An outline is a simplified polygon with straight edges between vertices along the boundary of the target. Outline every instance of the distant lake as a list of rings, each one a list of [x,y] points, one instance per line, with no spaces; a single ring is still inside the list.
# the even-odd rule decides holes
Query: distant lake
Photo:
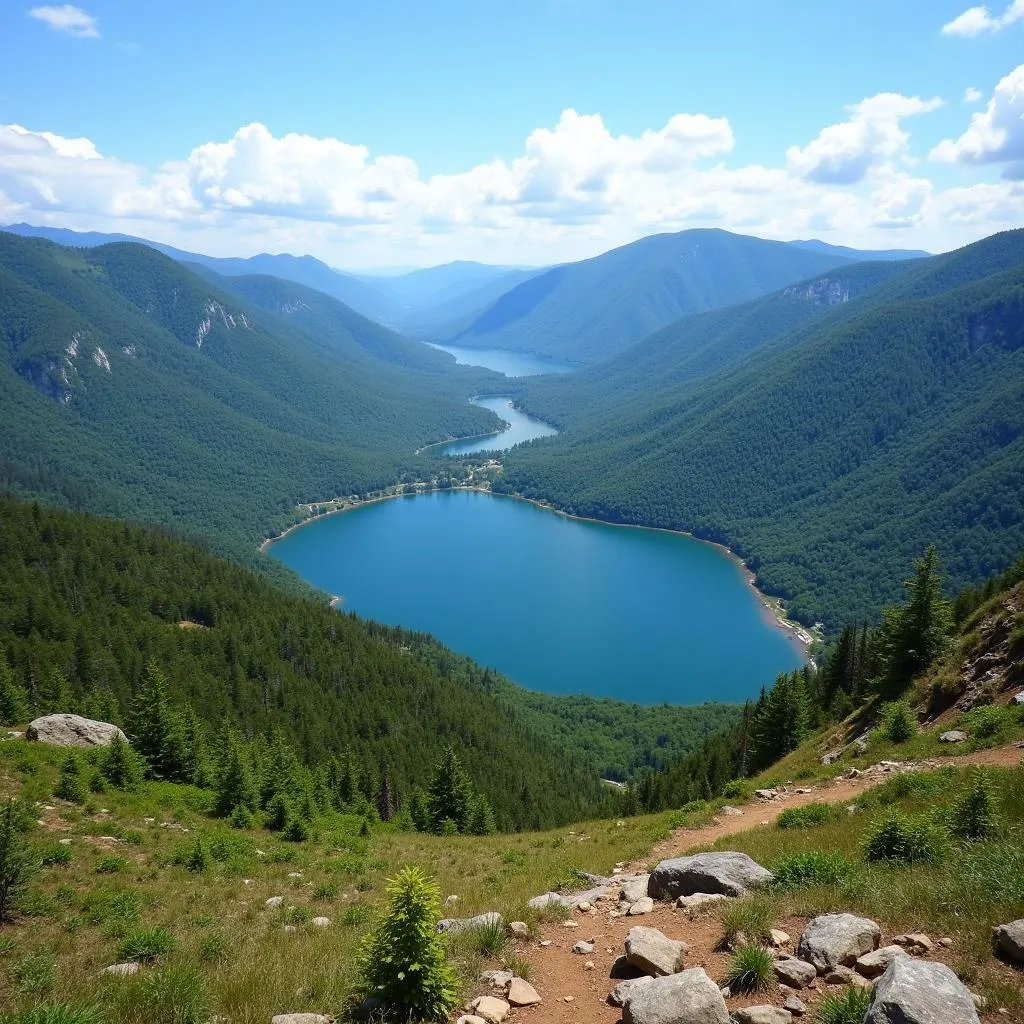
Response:
[[[538,355],[533,355],[498,349],[477,349],[428,343],[434,348],[453,354],[458,364],[484,367],[511,377],[517,377],[561,373],[571,373],[580,369],[579,365],[551,359]]]
[[[696,704],[708,700],[735,701],[753,697],[779,673],[804,663],[795,641],[771,623],[738,564],[718,548],[679,535],[571,520],[521,501],[478,492],[452,491],[383,501],[315,521],[272,545],[268,551],[313,585],[343,599],[342,608],[382,622],[431,633],[448,646],[498,670],[525,687],[551,693],[584,693],[646,703]]]
[[[450,442],[440,446],[436,449],[450,455],[464,454],[481,451],[503,451],[528,440],[557,434],[557,430],[549,425],[515,409],[508,397],[474,398],[474,404],[491,410],[509,425],[499,434],[472,440]]]

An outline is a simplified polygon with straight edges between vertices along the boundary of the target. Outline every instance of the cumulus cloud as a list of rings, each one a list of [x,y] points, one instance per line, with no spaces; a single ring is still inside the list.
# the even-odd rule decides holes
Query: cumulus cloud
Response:
[[[53,30],[66,33],[81,38],[99,38],[98,22],[96,17],[89,14],[81,8],[68,4],[36,7],[29,10],[29,16],[45,23]]]
[[[944,139],[931,152],[929,157],[935,161],[978,165],[1005,162],[1004,176],[1014,179],[1024,179],[1024,63],[1006,75],[998,84],[984,111],[973,114],[967,130],[957,139]]]
[[[818,236],[847,244],[941,249],[1024,220],[1024,187],[1009,180],[990,186],[942,192],[916,171],[902,119],[934,109],[940,101],[883,93],[850,107],[848,120],[826,128],[806,145],[791,148],[780,166],[727,163],[736,143],[728,118],[679,112],[662,125],[633,135],[613,133],[599,115],[565,110],[554,125],[532,130],[517,153],[442,175],[426,176],[408,155],[371,153],[366,145],[294,133],[277,136],[259,122],[244,126],[227,139],[205,142],[174,161],[149,169],[101,152],[88,138],[70,138],[17,125],[0,125],[0,224],[18,220],[95,230],[122,231],[217,255],[242,255],[258,251],[310,252],[337,265],[358,266],[471,258],[500,262],[544,263],[585,257],[653,232],[709,225],[775,238]]]
[[[788,165],[797,173],[811,181],[826,184],[849,185],[860,182],[874,165],[906,153],[909,137],[900,125],[902,119],[932,111],[943,104],[940,98],[924,100],[895,93],[880,93],[848,108],[850,116],[846,121],[825,127],[806,147],[793,146],[787,152]]]
[[[983,93],[978,89],[974,87],[968,87],[965,91],[963,101],[966,104],[973,104],[979,102],[983,97]]]
[[[986,6],[976,6],[969,8],[957,17],[942,26],[941,32],[947,35],[971,37],[987,32],[995,33],[1024,18],[1024,0],[1014,0],[1001,15],[995,16],[991,14]]]

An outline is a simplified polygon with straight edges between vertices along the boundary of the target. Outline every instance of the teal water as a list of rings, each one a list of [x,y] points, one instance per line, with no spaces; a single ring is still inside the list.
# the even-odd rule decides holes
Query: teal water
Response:
[[[431,633],[448,646],[498,670],[525,687],[552,693],[585,693],[648,704],[666,702],[685,704],[751,698],[778,673],[803,663],[795,642],[770,622],[737,563],[716,547],[678,535],[571,520],[524,502],[477,492],[451,491],[385,501],[315,521],[272,545],[268,552],[319,589],[343,597],[342,608],[379,621]]]
[[[484,367],[511,377],[532,376],[536,375],[574,372],[579,369],[579,365],[560,361],[541,356],[515,352],[501,349],[477,349],[428,343],[434,348],[453,354],[458,364]]]
[[[474,398],[473,403],[491,410],[508,424],[499,434],[477,439],[451,442],[437,447],[447,455],[464,454],[481,451],[505,451],[520,443],[537,438],[557,434],[557,430],[549,425],[514,408],[509,398],[505,397]]]

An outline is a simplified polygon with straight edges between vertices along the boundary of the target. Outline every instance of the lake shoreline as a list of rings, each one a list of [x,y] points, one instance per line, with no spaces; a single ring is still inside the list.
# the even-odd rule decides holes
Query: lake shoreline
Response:
[[[568,519],[605,526],[639,530],[648,530],[686,537],[691,540],[717,548],[739,567],[748,586],[753,590],[765,621],[782,632],[794,646],[805,661],[811,662],[809,650],[820,638],[807,628],[787,618],[777,599],[760,591],[756,584],[756,576],[739,556],[726,545],[695,536],[687,531],[670,528],[627,523],[622,523],[569,513],[551,504],[519,494],[493,491],[490,487],[472,483],[455,485],[448,488],[439,488],[420,483],[414,492],[405,491],[405,485],[395,485],[396,490],[369,498],[348,502],[322,512],[310,512],[307,517],[289,527],[276,536],[265,539],[259,547],[260,554],[265,554],[272,545],[293,532],[325,517],[348,512],[361,507],[403,497],[414,497],[444,490],[476,492],[521,501]],[[335,595],[331,597],[331,606],[338,608],[344,599]],[[308,509],[330,503],[322,502],[299,507]]]

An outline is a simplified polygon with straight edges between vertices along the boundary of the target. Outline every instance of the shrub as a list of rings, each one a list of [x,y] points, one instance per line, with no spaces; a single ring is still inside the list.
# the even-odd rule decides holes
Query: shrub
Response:
[[[840,993],[825,995],[818,1007],[816,1018],[817,1024],[861,1024],[867,1012],[871,1000],[872,990],[849,986]]]
[[[882,720],[882,732],[886,739],[897,744],[905,742],[914,736],[917,731],[917,719],[909,705],[906,701],[897,701],[884,706]]]
[[[118,873],[130,866],[130,862],[125,858],[120,856],[113,855],[102,858],[96,866],[96,872],[102,874],[109,874]]]
[[[151,962],[172,950],[176,944],[174,936],[161,926],[148,929],[137,929],[127,934],[117,947],[118,957],[123,960],[136,960],[146,962]]]
[[[9,920],[14,904],[24,891],[37,867],[38,859],[29,845],[24,833],[25,817],[23,807],[10,799],[0,812],[0,924]]]
[[[853,866],[842,854],[813,851],[790,854],[782,857],[775,868],[775,883],[783,888],[789,889],[817,885],[833,885],[840,884],[848,879],[853,871]]]
[[[248,806],[239,803],[232,811],[229,819],[231,827],[238,829],[252,829],[255,825],[255,816]]]
[[[128,791],[136,791],[144,780],[146,766],[144,760],[121,738],[120,734],[115,734],[113,741],[106,749],[102,757],[99,770],[103,778],[116,788]]]
[[[40,851],[41,865],[50,867],[67,865],[71,862],[72,858],[70,847],[57,842],[47,846]]]
[[[292,816],[286,823],[282,831],[282,837],[288,841],[298,843],[307,841],[310,837],[310,828],[307,822],[300,817],[296,816]]]
[[[968,840],[984,840],[992,837],[998,832],[999,824],[994,790],[986,774],[978,770],[973,776],[971,788],[957,802],[952,813],[951,830],[959,837]]]
[[[1012,710],[992,705],[972,709],[963,716],[962,722],[974,739],[981,740],[990,740],[996,738],[1002,733],[1005,726],[1011,723]]]
[[[187,870],[198,873],[203,873],[210,867],[213,859],[202,839],[197,837],[184,858],[183,863]]]
[[[319,882],[315,887],[313,895],[314,899],[322,901],[331,901],[337,898],[338,891],[338,887],[335,883],[327,882]]]
[[[736,950],[731,959],[726,976],[725,982],[733,991],[745,993],[769,990],[774,987],[774,970],[775,954],[769,948],[759,945],[745,945]]]
[[[830,805],[818,803],[810,803],[804,806],[788,808],[781,813],[777,820],[777,825],[780,829],[805,828],[821,825],[833,820],[835,816],[835,810]]]
[[[910,817],[897,814],[892,814],[873,825],[868,831],[865,843],[865,857],[870,862],[886,861],[900,863],[926,862],[933,863],[939,859],[946,846],[946,835],[939,825],[924,817]]]
[[[439,915],[440,890],[419,868],[405,867],[387,886],[387,908],[384,919],[364,944],[360,959],[360,970],[367,993],[381,999],[388,1013],[397,1017],[427,1021],[442,1021],[454,1005],[458,991],[456,976],[446,960],[445,952],[435,928]]]
[[[81,767],[78,761],[73,755],[69,755],[61,767],[57,785],[54,791],[54,795],[59,798],[75,804],[84,804],[88,797],[88,789],[81,773]]]

